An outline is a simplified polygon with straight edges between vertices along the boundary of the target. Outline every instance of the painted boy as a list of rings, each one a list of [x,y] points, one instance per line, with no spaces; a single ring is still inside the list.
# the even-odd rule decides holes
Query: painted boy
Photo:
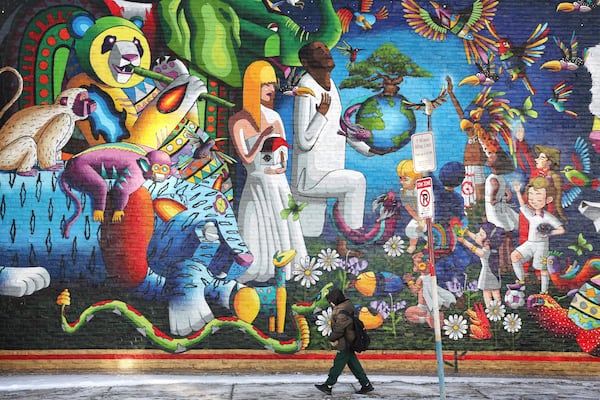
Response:
[[[528,238],[511,253],[511,260],[514,272],[518,280],[514,284],[506,285],[510,289],[518,289],[525,285],[525,278],[523,264],[531,259],[534,270],[539,271],[541,280],[541,293],[547,293],[549,282],[549,273],[542,259],[548,254],[549,246],[549,237],[564,234],[565,228],[559,219],[545,209],[547,205],[553,202],[555,197],[555,188],[547,178],[541,177],[534,177],[526,187],[525,193],[527,200],[527,205],[520,194],[521,184],[516,182],[513,187],[518,194],[521,214],[528,220],[529,225]]]

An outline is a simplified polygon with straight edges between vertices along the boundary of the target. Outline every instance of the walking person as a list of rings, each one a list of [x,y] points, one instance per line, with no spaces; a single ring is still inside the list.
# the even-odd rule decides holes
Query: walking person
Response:
[[[361,364],[351,346],[356,336],[353,323],[354,306],[352,302],[346,298],[341,290],[334,288],[325,296],[333,308],[331,324],[332,331],[329,337],[332,347],[338,350],[326,381],[322,384],[315,385],[315,387],[326,394],[331,395],[333,385],[337,382],[338,378],[346,365],[361,384],[361,388],[355,393],[360,394],[365,394],[374,390]]]

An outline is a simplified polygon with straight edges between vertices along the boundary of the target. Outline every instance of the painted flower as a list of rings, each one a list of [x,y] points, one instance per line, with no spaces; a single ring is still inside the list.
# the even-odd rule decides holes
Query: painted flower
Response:
[[[323,273],[316,264],[316,259],[309,256],[306,256],[300,260],[300,263],[295,263],[292,273],[295,277],[294,280],[298,282],[307,289],[316,284],[319,280],[320,275]]]
[[[462,315],[455,314],[450,316],[446,319],[444,319],[444,325],[443,327],[445,335],[449,336],[449,338],[453,340],[457,340],[462,339],[467,332],[467,322]]]
[[[220,194],[218,194],[213,205],[214,210],[219,213],[219,214],[224,215],[228,208],[228,203],[224,196]]]
[[[315,323],[319,332],[321,332],[322,336],[329,336],[332,330],[331,326],[332,320],[332,308],[330,307],[325,310],[320,311],[322,312],[317,316]]]
[[[341,266],[342,262],[337,250],[328,248],[329,249],[322,249],[318,256],[317,265],[324,270],[329,272],[337,269]]]
[[[472,280],[466,284],[466,286],[465,290],[467,290],[471,292],[475,292],[478,291],[478,281],[476,280]]]
[[[505,316],[506,312],[505,306],[499,302],[493,299],[490,303],[490,307],[485,309],[488,319],[491,321],[500,321]]]
[[[459,298],[463,296],[464,292],[464,288],[462,284],[457,278],[458,277],[454,276],[451,281],[447,281],[446,284],[447,289],[455,295],[455,297]]]
[[[519,315],[514,313],[513,313],[506,315],[504,318],[503,325],[505,330],[510,333],[515,333],[519,332],[522,326],[522,321]]]
[[[302,202],[301,204],[297,204],[291,194],[288,194],[288,208],[281,210],[280,215],[283,220],[287,219],[291,214],[294,221],[298,221],[300,213],[308,204],[307,202]]]
[[[381,314],[384,319],[388,318],[392,310],[388,302],[381,300],[377,300],[379,301],[370,301],[369,306]]]
[[[383,244],[383,248],[386,253],[386,255],[392,257],[396,257],[401,256],[404,252],[404,242],[401,237],[397,235],[394,235]]]
[[[364,270],[368,267],[368,261],[366,260],[360,260],[356,257],[352,257],[346,262],[345,263],[345,270],[354,275],[357,276]]]

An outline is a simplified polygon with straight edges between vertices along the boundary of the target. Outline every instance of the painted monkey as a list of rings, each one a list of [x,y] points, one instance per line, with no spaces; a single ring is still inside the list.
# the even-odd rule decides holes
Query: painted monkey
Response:
[[[171,174],[171,160],[168,154],[160,150],[154,150],[147,153],[140,147],[132,144],[122,143],[97,145],[76,155],[68,161],[60,179],[61,188],[76,204],[75,214],[65,223],[63,234],[65,238],[69,238],[69,232],[72,225],[82,213],[81,201],[74,194],[68,186],[91,196],[93,211],[93,220],[97,222],[103,222],[109,188],[106,179],[114,180],[111,191],[115,210],[112,217],[112,223],[121,222],[130,195],[142,186],[146,180],[151,179],[156,182],[161,182],[167,179]]]
[[[61,92],[54,103],[49,105],[38,105],[25,108],[12,115],[0,129],[0,170],[16,170],[17,174],[25,176],[36,176],[38,171],[32,168],[37,164],[43,170],[59,170],[63,164],[58,162],[61,158],[61,150],[67,144],[73,133],[76,121],[84,119],[97,108],[95,102],[89,99],[87,90],[82,88],[73,88]],[[16,75],[19,81],[19,89],[8,104],[0,112],[0,117],[18,99],[22,91],[22,78],[18,71],[10,67],[0,68],[0,73],[10,71]]]

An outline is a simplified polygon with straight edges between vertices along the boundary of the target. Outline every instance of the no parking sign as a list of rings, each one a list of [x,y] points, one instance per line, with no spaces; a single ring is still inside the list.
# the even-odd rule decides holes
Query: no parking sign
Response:
[[[417,211],[420,218],[434,218],[434,207],[433,188],[432,177],[425,177],[417,180],[416,183],[417,194],[418,204]]]

